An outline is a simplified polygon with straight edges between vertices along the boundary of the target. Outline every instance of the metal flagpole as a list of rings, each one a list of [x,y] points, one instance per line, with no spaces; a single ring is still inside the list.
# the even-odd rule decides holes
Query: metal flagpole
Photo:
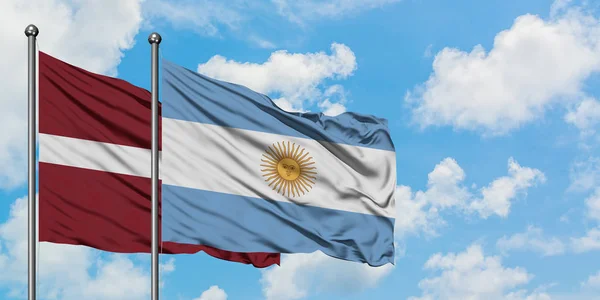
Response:
[[[28,39],[28,300],[36,300],[36,235],[37,231],[36,212],[36,141],[36,70],[36,38],[39,32],[38,28],[32,24],[25,28],[25,34]]]
[[[158,245],[158,183],[159,158],[158,153],[158,65],[158,51],[159,45],[162,39],[158,33],[151,33],[148,40],[151,45],[151,82],[152,104],[151,103],[152,116],[151,169],[151,182],[152,190],[151,194],[152,210],[152,224],[151,259],[151,300],[159,300],[159,268]]]

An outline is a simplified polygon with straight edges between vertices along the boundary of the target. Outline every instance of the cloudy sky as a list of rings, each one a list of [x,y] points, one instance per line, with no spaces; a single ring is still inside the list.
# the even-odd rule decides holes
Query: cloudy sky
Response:
[[[282,256],[282,266],[264,269],[218,260],[203,254],[161,257],[161,299],[187,300],[262,299],[272,300],[299,299],[600,299],[600,75],[600,4],[595,1],[535,0],[448,1],[444,0],[267,0],[263,1],[173,0],[4,0],[0,2],[0,106],[0,299],[18,299],[26,297],[26,39],[22,31],[30,22],[40,27],[39,50],[91,71],[125,79],[147,89],[150,84],[150,48],[146,39],[153,30],[162,34],[161,56],[185,67],[219,79],[242,84],[270,96],[282,108],[292,111],[322,111],[330,115],[353,111],[388,118],[397,154],[396,233],[397,253],[396,264],[378,268],[332,259],[319,253]],[[38,281],[41,299],[149,299],[149,255],[113,255],[88,248],[41,243]]]

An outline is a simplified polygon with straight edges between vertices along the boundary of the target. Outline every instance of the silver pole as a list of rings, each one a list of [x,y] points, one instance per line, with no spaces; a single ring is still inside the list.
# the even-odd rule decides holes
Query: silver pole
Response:
[[[36,212],[36,133],[36,76],[36,38],[39,32],[38,28],[32,24],[26,27],[25,34],[28,39],[28,300],[36,300],[36,235],[37,231]]]
[[[151,263],[151,274],[151,300],[159,300],[159,277],[158,234],[158,172],[159,169],[158,142],[158,56],[159,45],[162,39],[158,33],[151,33],[148,40],[151,45],[151,82],[152,104],[151,103],[152,116],[151,169],[151,182],[152,190],[151,194],[152,210],[152,220]]]

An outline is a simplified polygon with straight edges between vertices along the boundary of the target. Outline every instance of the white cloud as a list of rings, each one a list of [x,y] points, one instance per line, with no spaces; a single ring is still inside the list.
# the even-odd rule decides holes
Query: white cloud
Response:
[[[586,192],[595,188],[600,185],[600,157],[590,157],[586,160],[578,161],[574,163],[571,167],[570,172],[570,177],[571,183],[568,189],[570,191]]]
[[[195,298],[194,300],[227,300],[227,295],[225,291],[217,286],[211,286],[208,290],[204,291],[199,298]]]
[[[150,281],[148,270],[136,265],[129,255],[117,254],[111,254],[106,257],[101,256],[101,252],[88,247],[48,243],[39,243],[39,261],[38,282],[40,297],[45,298],[69,300],[70,299],[93,299],[120,300],[149,299]],[[0,278],[0,285],[9,288],[11,295],[16,296],[25,294],[27,282],[27,198],[19,198],[11,206],[9,219],[4,223],[0,225]],[[172,259],[161,265],[162,277],[175,270],[174,263]]]
[[[238,29],[247,18],[242,12],[244,8],[242,2],[238,1],[228,1],[227,3],[211,0],[184,0],[176,1],[154,0],[146,0],[143,7],[145,15],[154,22],[165,19],[176,29],[188,29],[204,35],[213,36],[218,36],[220,33],[219,26],[225,26],[230,29]],[[151,26],[151,24],[145,24]]]
[[[318,103],[318,106],[325,115],[331,116],[335,116],[346,112],[346,107],[344,106],[346,102],[346,95],[343,86],[339,85],[333,85],[326,90],[324,94],[325,99],[320,103]]]
[[[505,217],[509,214],[511,204],[510,200],[515,198],[518,192],[526,193],[527,189],[539,183],[544,183],[546,179],[543,173],[539,170],[526,167],[522,167],[511,157],[508,162],[508,168],[509,176],[504,176],[496,179],[488,186],[481,190],[483,197],[470,203],[469,209],[478,212],[482,218],[486,218],[493,214]]]
[[[551,6],[550,13],[551,16],[553,17],[563,12],[569,8],[571,4],[572,0],[555,0]]]
[[[271,41],[260,36],[253,30],[254,24],[265,21],[269,27],[276,23],[281,23],[281,15],[286,20],[305,27],[307,20],[325,19],[324,20],[340,17],[383,6],[390,3],[399,2],[400,0],[319,0],[295,1],[283,0],[261,1],[233,0],[224,1],[214,0],[145,0],[143,7],[144,15],[147,19],[144,25],[150,29],[161,21],[166,21],[175,28],[190,30],[202,35],[214,37],[223,38],[228,32],[257,46],[264,49],[276,49],[276,44]]]
[[[580,129],[583,136],[590,136],[596,133],[596,128],[600,123],[600,102],[594,99],[590,98],[586,98],[577,105],[575,109],[572,110],[565,115],[565,121],[574,125],[579,129]]]
[[[584,201],[586,209],[586,215],[589,219],[597,221],[600,226],[600,188],[598,187],[600,183],[600,159],[596,157],[591,157],[586,161],[575,162],[571,170],[571,184],[567,190],[584,192],[592,190],[592,192]],[[588,230],[585,236],[571,238],[571,248],[576,253],[600,250],[600,227]]]
[[[597,250],[600,250],[600,228],[593,228],[587,232],[586,236],[575,238],[571,238],[571,247],[575,253],[579,253]]]
[[[144,0],[143,11],[147,20],[144,25],[148,28],[152,28],[160,22],[165,21],[177,29],[183,29],[190,30],[202,35],[221,38],[225,36],[227,31],[263,49],[276,49],[276,44],[269,40],[259,36],[253,30],[251,24],[267,20],[269,26],[272,26],[273,22],[281,22],[280,18],[273,18],[283,16],[289,21],[304,26],[306,20],[329,19],[383,6],[389,3],[397,2],[401,0],[356,0],[296,1],[281,0],[263,1],[231,0],[226,1],[212,0]]]
[[[147,299],[150,288],[150,282],[147,273],[138,266],[135,266],[131,260],[123,256],[116,255],[108,262],[99,260],[97,264],[98,271],[93,278],[88,279],[87,281],[79,282],[79,286],[77,291],[71,291],[72,288],[68,286],[63,286],[63,299],[96,299],[100,298],[105,299]],[[61,284],[66,284],[62,281]]]
[[[600,290],[600,271],[599,271],[594,275],[590,275],[586,281],[581,284],[583,288],[593,289],[597,289]]]
[[[544,174],[539,170],[521,166],[511,157],[508,161],[508,176],[499,177],[478,192],[482,195],[477,196],[475,191],[464,184],[465,175],[464,171],[453,158],[444,158],[428,176],[427,190],[412,193],[410,187],[400,186],[396,191],[397,216],[396,221],[396,235],[401,236],[411,233],[423,232],[427,235],[436,235],[436,229],[446,223],[439,215],[442,210],[455,209],[467,214],[476,213],[482,218],[487,218],[492,215],[496,215],[507,218],[513,201],[519,193],[525,194],[526,190],[534,185],[545,181]]]
[[[329,87],[324,93],[321,88],[325,79],[337,80],[344,79],[353,74],[357,67],[355,55],[350,48],[342,44],[334,43],[330,46],[332,53],[329,55],[323,52],[311,53],[290,53],[283,50],[273,52],[267,61],[263,63],[243,63],[228,59],[219,55],[214,56],[205,63],[198,66],[198,72],[214,78],[242,85],[261,93],[269,95],[278,95],[279,99],[274,101],[283,108],[293,110],[304,110],[304,104],[311,105],[319,98],[322,102],[339,93],[339,88]],[[340,102],[329,103],[327,108],[335,107],[333,112],[340,112],[340,107],[334,104],[344,105]]]
[[[538,252],[544,256],[550,256],[559,255],[565,253],[566,247],[562,241],[555,237],[544,237],[542,229],[530,225],[525,232],[515,234],[510,237],[504,236],[497,241],[497,247],[503,252],[518,250],[528,250]]]
[[[302,108],[294,107],[294,106],[288,99],[284,98],[280,98],[276,99],[273,99],[273,102],[280,108],[288,112],[308,112],[308,111]]]
[[[495,256],[485,256],[481,246],[477,244],[472,244],[465,251],[457,254],[451,253],[444,255],[440,253],[432,255],[424,265],[424,269],[440,273],[435,276],[423,279],[419,283],[419,287],[423,292],[422,296],[418,298],[414,297],[408,298],[413,300],[422,299],[469,299],[473,300],[480,299],[549,299],[545,294],[537,292],[527,296],[525,291],[511,291],[518,287],[529,283],[533,276],[521,267],[510,268],[502,265],[501,257]]]
[[[345,112],[346,111],[346,107],[342,104],[338,103],[331,103],[328,98],[321,103],[318,104],[319,108],[321,108],[323,112],[323,114],[330,116],[336,116]]]
[[[2,0],[0,4],[0,38],[5,45],[12,45],[0,48],[0,58],[2,69],[11,72],[0,72],[0,88],[3,92],[0,102],[2,109],[2,117],[0,123],[3,132],[0,136],[0,188],[9,188],[22,184],[25,180],[27,121],[27,44],[24,29],[30,23],[37,25],[40,30],[38,38],[39,49],[56,57],[94,72],[115,75],[117,66],[123,55],[122,51],[131,48],[141,23],[141,0],[125,1],[118,0],[96,1],[40,0],[24,1],[14,0]],[[99,33],[103,38],[97,38]]]
[[[265,49],[270,49],[277,48],[277,47],[274,43],[270,41],[255,35],[251,35],[249,38],[249,40],[259,47]]]
[[[399,186],[396,190],[395,197],[396,201],[397,217],[395,220],[395,235],[401,238],[409,234],[422,232],[428,236],[437,236],[436,229],[446,224],[444,220],[440,218],[436,207],[431,206],[428,197],[424,196],[428,192],[417,192],[416,196],[412,194],[410,186]]]
[[[545,292],[534,292],[530,294],[525,290],[521,290],[516,292],[512,292],[506,295],[503,299],[506,300],[548,300],[555,299],[554,297]]]
[[[159,270],[160,274],[164,274],[171,273],[175,271],[175,263],[174,265],[175,259],[171,257],[165,262],[160,264],[159,266]]]
[[[343,16],[353,14],[360,11],[373,9],[382,7],[388,4],[399,2],[401,0],[314,0],[297,1],[291,0],[271,0],[276,6],[280,14],[286,17],[291,21],[303,25],[306,21],[324,18],[339,18]]]
[[[498,135],[506,133],[539,118],[554,104],[567,104],[583,98],[582,88],[585,81],[594,73],[600,70],[600,22],[592,16],[586,14],[580,9],[566,9],[558,2],[554,8],[554,15],[548,20],[544,20],[537,16],[528,14],[517,17],[512,27],[497,34],[494,40],[493,48],[487,53],[481,45],[476,45],[470,53],[453,48],[445,48],[436,54],[433,64],[433,72],[425,83],[417,87],[406,95],[405,100],[411,105],[414,121],[423,128],[438,125],[450,125],[457,129],[478,131],[486,135]]]
[[[431,236],[436,235],[436,228],[444,225],[445,223],[439,216],[439,211],[453,207],[462,207],[467,202],[471,195],[467,188],[461,184],[465,177],[464,171],[453,158],[446,158],[435,166],[434,170],[428,174],[427,190],[412,193],[411,188],[407,186],[399,186],[396,191],[395,200],[396,198],[397,216],[395,223],[395,232],[397,236],[401,237],[407,234],[422,231],[426,234]]]
[[[594,300],[598,299],[598,292],[600,292],[600,271],[594,275],[590,275],[586,280],[580,283],[581,288],[578,290],[573,289],[572,291],[559,293],[560,292],[554,292],[549,294],[546,294],[547,298],[543,298],[541,299],[564,300],[570,300],[574,299],[581,300]],[[537,297],[532,299],[538,299]],[[555,283],[551,285],[556,285]]]
[[[432,50],[433,48],[433,44],[431,44],[427,46],[423,54],[424,57],[427,58],[431,57],[433,55]]]
[[[597,221],[600,223],[600,187],[597,187],[594,193],[588,197],[585,201],[586,206],[588,210],[587,213],[588,217]]]
[[[361,291],[376,286],[378,282],[392,271],[394,267],[389,264],[379,267],[371,267],[366,264],[339,260],[330,257],[319,251],[307,254],[282,255],[281,266],[275,266],[262,271],[261,283],[263,287],[263,294],[267,300],[285,300],[302,299],[313,293],[321,293],[325,292],[344,293]]]
[[[428,174],[428,187],[427,194],[430,203],[439,208],[445,208],[462,205],[470,197],[468,190],[459,184],[465,179],[465,174],[463,170],[454,159],[447,158],[438,164],[437,164],[432,172]]]

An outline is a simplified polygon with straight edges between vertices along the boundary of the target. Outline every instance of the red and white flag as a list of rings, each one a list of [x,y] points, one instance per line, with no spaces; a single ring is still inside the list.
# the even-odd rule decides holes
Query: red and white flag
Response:
[[[151,150],[151,94],[146,90],[122,80],[92,73],[66,63],[39,51],[39,241],[88,246],[105,251],[125,253],[150,253],[151,243]],[[225,251],[209,247],[159,241],[160,252],[169,254],[205,252],[216,258],[264,267],[280,263],[279,253],[241,253]],[[161,146],[160,121],[159,117],[159,150]]]

